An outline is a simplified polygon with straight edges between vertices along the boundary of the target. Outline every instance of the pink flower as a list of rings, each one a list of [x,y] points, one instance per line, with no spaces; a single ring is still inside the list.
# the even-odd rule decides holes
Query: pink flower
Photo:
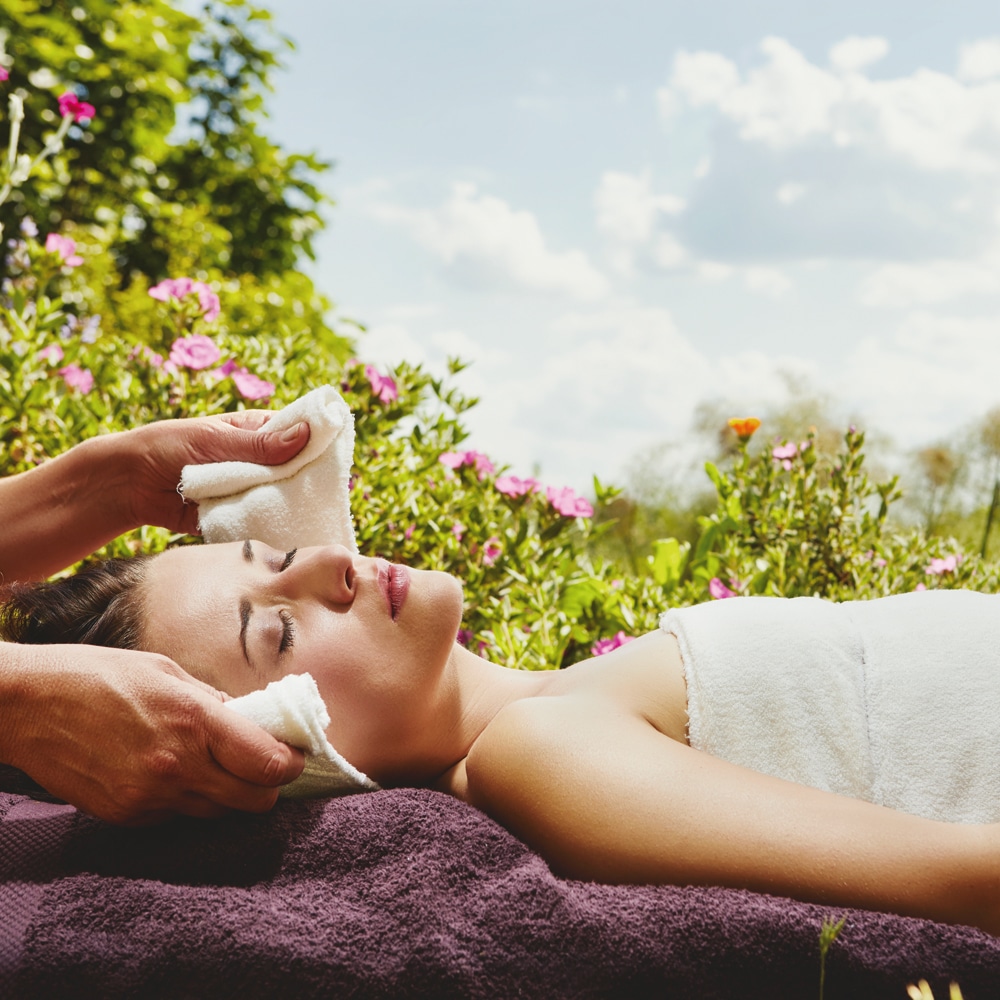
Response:
[[[515,476],[505,475],[497,478],[494,485],[497,490],[506,496],[517,497],[539,491],[540,485],[536,479],[530,477],[523,479]]]
[[[496,561],[502,552],[502,547],[500,543],[500,539],[496,536],[491,536],[485,543],[483,547],[483,561],[486,566],[492,566]]]
[[[781,462],[783,468],[787,471],[791,469],[792,465],[791,461],[798,453],[798,448],[795,443],[790,442],[772,449],[772,458]]]
[[[633,641],[634,637],[628,636],[622,631],[618,631],[613,637],[600,639],[591,647],[591,652],[594,657],[603,655],[628,643]]]
[[[708,586],[709,592],[711,597],[716,600],[729,598],[738,596],[717,577],[713,577],[709,582]]]
[[[372,393],[377,398],[384,404],[388,404],[398,399],[398,388],[393,378],[381,375],[372,364],[364,367],[365,374],[369,381]]]
[[[409,541],[412,537],[414,533],[415,526],[411,524],[405,529],[404,534],[404,540]]]
[[[438,457],[441,463],[454,470],[466,465],[473,465],[481,481],[486,475],[495,472],[495,467],[487,455],[477,451],[470,450],[462,452],[444,452]]]
[[[63,378],[67,386],[71,388],[78,389],[81,393],[86,394],[90,392],[94,384],[94,378],[91,372],[87,369],[82,368],[75,362],[60,369],[59,373]]]
[[[456,522],[451,526],[451,531],[457,541],[461,541],[465,528],[465,526],[460,522]]]
[[[463,646],[469,647],[474,635],[471,629],[459,629],[457,634],[456,641]]]
[[[171,346],[169,360],[179,366],[197,370],[206,368],[218,361],[221,355],[219,349],[209,337],[201,334],[193,334],[186,337],[176,339]]]
[[[59,113],[64,117],[71,116],[76,121],[83,119],[94,119],[96,111],[93,105],[79,100],[75,93],[67,91],[58,98]]]
[[[54,233],[49,233],[46,238],[45,247],[46,252],[57,254],[63,264],[70,267],[75,267],[84,263],[83,258],[76,254],[76,244],[74,240]]]
[[[9,78],[9,72],[5,67],[0,66],[0,82],[6,82]]]
[[[167,302],[173,299],[179,302],[191,294],[196,294],[198,301],[199,309],[204,320],[211,323],[217,319],[221,311],[219,297],[207,283],[183,277],[174,279],[166,279],[148,289],[148,294],[158,301]]]
[[[218,296],[205,282],[195,282],[195,286],[194,290],[197,294],[201,311],[205,321],[210,323],[215,321],[220,314],[221,310],[220,301]]]
[[[148,294],[157,301],[168,302],[171,298],[175,298],[178,302],[193,290],[194,282],[189,278],[180,278],[176,279],[166,279],[148,289]]]
[[[941,575],[955,571],[959,560],[957,556],[953,554],[943,558],[932,558],[930,565],[926,568],[925,572],[934,575]]]
[[[567,487],[560,488],[548,487],[546,491],[546,496],[549,502],[557,512],[567,517],[591,517],[594,511],[592,505],[584,498],[577,496],[571,488]]]
[[[39,351],[36,356],[40,360],[44,360],[50,364],[54,364],[63,360],[64,354],[63,349],[57,344],[51,344]]]
[[[240,368],[232,374],[232,379],[243,398],[251,400],[267,400],[274,394],[275,388],[274,384],[251,373],[245,368]]]
[[[927,589],[926,585],[921,582],[914,587],[915,591],[926,591]]]

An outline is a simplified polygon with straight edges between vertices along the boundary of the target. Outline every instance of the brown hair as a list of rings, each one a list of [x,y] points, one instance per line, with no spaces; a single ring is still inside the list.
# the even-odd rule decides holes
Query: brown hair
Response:
[[[6,600],[0,606],[0,640],[30,644],[79,643],[127,649],[142,649],[145,610],[144,587],[148,556],[138,556],[131,558],[113,559],[86,567],[74,575],[48,582],[12,585]]]

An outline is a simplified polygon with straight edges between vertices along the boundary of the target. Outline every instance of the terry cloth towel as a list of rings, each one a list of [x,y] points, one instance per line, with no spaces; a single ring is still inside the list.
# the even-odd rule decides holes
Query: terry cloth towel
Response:
[[[925,977],[940,1000],[955,979],[967,1000],[996,1000],[1000,971],[1000,939],[975,928],[849,908],[829,907],[735,889],[665,885],[610,885],[559,877],[523,843],[476,808],[438,791],[402,788],[334,799],[287,802],[263,816],[234,813],[211,822],[191,819],[140,829],[111,826],[70,810],[0,795],[0,995],[21,1000],[77,1000],[88,997],[154,1000],[273,1000],[277,998],[435,998],[439,1000],[524,1000],[695,997],[704,1000],[816,997],[820,965],[818,942],[822,922],[847,919],[825,962],[826,986],[830,1000],[906,998],[906,985]]]
[[[1000,812],[1000,596],[960,591],[929,591],[837,605],[814,598],[734,598],[666,612],[659,624],[678,639],[687,681],[690,744],[694,747],[757,771],[930,818],[958,822],[997,822]]]
[[[331,719],[312,676],[306,673],[288,675],[262,689],[226,702],[226,706],[256,723],[277,739],[303,750],[306,755],[304,771],[297,779],[281,788],[280,795],[292,798],[315,797],[376,790],[380,787],[343,758],[327,740],[325,733]]]
[[[199,503],[199,523],[205,542],[225,542],[253,538],[280,549],[337,543],[357,552],[349,501],[349,479],[354,449],[354,424],[352,412],[337,391],[329,385],[314,389],[270,417],[267,428],[281,431],[305,419],[310,425],[310,439],[300,453],[284,465],[270,466],[244,462],[225,462],[185,466],[179,488],[185,500]]]

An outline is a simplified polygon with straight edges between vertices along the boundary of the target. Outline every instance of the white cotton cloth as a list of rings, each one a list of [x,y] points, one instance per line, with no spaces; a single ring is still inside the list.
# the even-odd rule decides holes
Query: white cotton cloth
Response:
[[[1000,596],[960,591],[927,591],[880,599],[837,604],[813,598],[732,598],[663,613],[659,624],[679,642],[688,690],[689,741],[693,747],[757,771],[933,819],[971,823],[1000,821]]]
[[[298,455],[282,465],[270,466],[246,462],[224,462],[185,466],[179,489],[185,500],[199,503],[199,526],[206,543],[256,539],[279,549],[339,543],[356,553],[357,549],[349,501],[349,480],[354,450],[354,422],[352,413],[336,389],[328,385],[314,389],[270,417],[267,428],[282,431],[305,419],[310,425],[310,440]]]
[[[280,796],[293,798],[330,796],[356,792],[378,790],[378,785],[344,759],[327,740],[326,730],[330,722],[329,715],[313,676],[306,674],[289,674],[265,688],[226,702],[226,706],[259,725],[277,739],[305,752],[305,768],[299,777],[281,788]]]

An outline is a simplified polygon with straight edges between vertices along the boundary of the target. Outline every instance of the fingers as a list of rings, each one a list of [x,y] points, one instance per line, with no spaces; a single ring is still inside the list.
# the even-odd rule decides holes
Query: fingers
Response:
[[[271,418],[274,412],[261,409],[252,409],[222,414],[219,419],[223,422],[242,429],[256,431],[263,427]]]
[[[302,752],[275,739],[251,721],[220,705],[211,714],[209,736],[209,748],[215,760],[226,771],[245,782],[266,788],[274,788],[297,778],[305,766]]]

